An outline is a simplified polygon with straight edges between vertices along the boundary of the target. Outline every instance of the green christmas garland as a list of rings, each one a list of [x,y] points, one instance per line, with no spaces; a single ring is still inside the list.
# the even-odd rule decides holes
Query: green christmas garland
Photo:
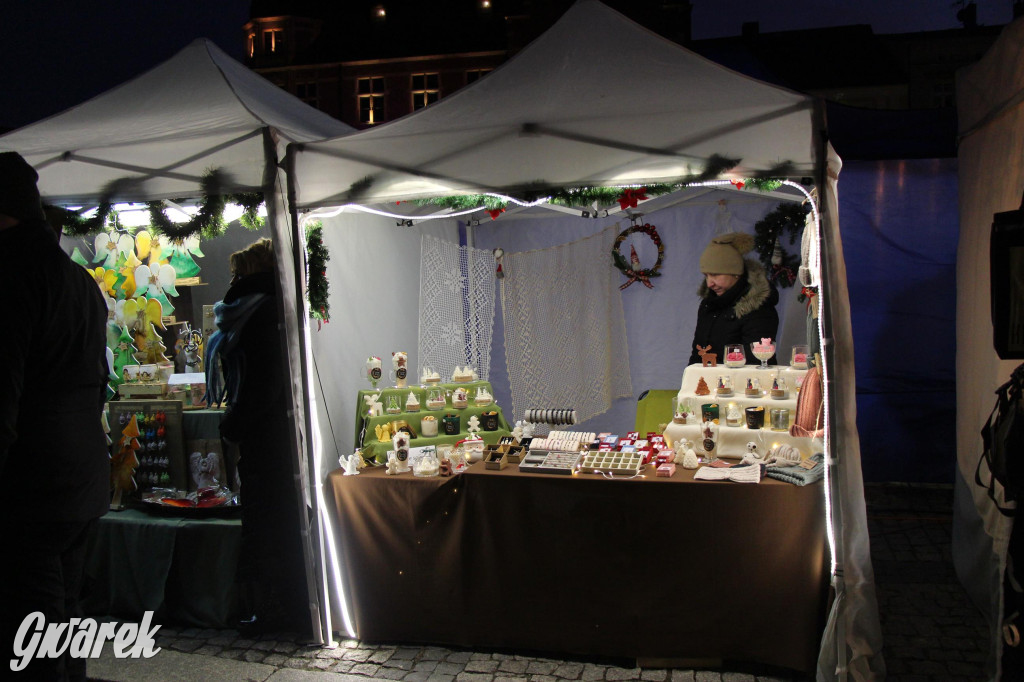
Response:
[[[162,201],[146,202],[150,217],[152,231],[179,240],[199,234],[208,239],[221,235],[227,227],[222,214],[228,201],[242,206],[243,214],[239,219],[240,223],[249,230],[260,230],[265,223],[258,213],[259,206],[264,202],[261,193],[244,193],[224,195],[222,191],[227,179],[222,171],[216,169],[206,172],[199,183],[203,194],[198,213],[185,223],[173,223],[164,212],[166,204]],[[108,229],[108,220],[113,212],[113,197],[139,183],[132,179],[118,179],[105,186],[94,217],[84,218],[77,212],[50,205],[44,207],[47,218],[52,227],[71,237],[84,237],[97,234]]]
[[[738,165],[741,159],[732,159],[716,154],[710,157],[702,172],[685,175],[669,183],[655,183],[644,185],[640,190],[616,187],[552,187],[538,181],[519,192],[518,200],[529,202],[546,197],[550,203],[569,207],[592,206],[610,206],[618,202],[621,208],[636,207],[635,194],[642,194],[642,200],[675,192],[692,184],[714,180]],[[513,203],[493,195],[479,194],[466,194],[410,200],[412,204],[437,206],[456,211],[479,209],[491,212],[493,217]],[[760,173],[737,184],[740,189],[745,185],[758,191],[766,192],[778,189],[783,182],[780,178],[792,175],[794,168],[791,162],[783,162],[768,170]],[[353,184],[349,191],[349,198],[365,193],[373,183],[373,178],[368,176]]]
[[[326,265],[330,258],[328,250],[323,243],[322,234],[322,223],[317,220],[308,224],[306,228],[307,271],[307,297],[310,307],[310,317],[317,320],[319,330],[321,323],[329,323],[329,285],[326,273]]]
[[[794,284],[801,259],[798,254],[788,252],[783,245],[783,236],[788,235],[788,245],[793,245],[802,234],[805,224],[806,215],[810,210],[810,206],[802,203],[782,203],[754,225],[755,232],[754,247],[770,281],[787,288]],[[779,260],[778,264],[773,261],[773,257]]]

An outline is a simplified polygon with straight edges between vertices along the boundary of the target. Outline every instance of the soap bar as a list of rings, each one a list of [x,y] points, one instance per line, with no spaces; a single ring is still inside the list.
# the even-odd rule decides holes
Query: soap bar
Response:
[[[675,474],[676,466],[673,462],[666,462],[657,466],[656,473],[656,477],[671,477]]]

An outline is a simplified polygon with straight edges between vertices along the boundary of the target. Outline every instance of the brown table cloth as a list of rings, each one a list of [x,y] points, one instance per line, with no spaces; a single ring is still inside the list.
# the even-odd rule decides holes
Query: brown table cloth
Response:
[[[351,478],[334,471],[327,480],[328,498],[335,499],[339,545],[348,574],[347,588],[358,637],[370,641],[414,642],[659,660],[708,659],[758,662],[808,672],[814,668],[827,608],[827,553],[823,484],[802,487],[767,479],[758,484],[694,481],[691,472],[679,468],[673,478],[657,478],[649,468],[644,478],[611,481],[596,475],[567,476],[521,473],[514,464],[502,471],[486,470],[479,462],[459,477],[418,479],[409,474],[385,477],[382,469],[369,469]]]

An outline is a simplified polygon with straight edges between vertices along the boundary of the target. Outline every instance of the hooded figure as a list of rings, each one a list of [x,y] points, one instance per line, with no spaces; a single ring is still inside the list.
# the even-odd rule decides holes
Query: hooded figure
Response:
[[[779,299],[778,292],[768,280],[762,265],[756,259],[745,259],[744,255],[752,250],[754,242],[753,236],[745,233],[728,233],[714,237],[701,256],[700,267],[705,279],[698,291],[701,300],[688,364],[701,363],[696,346],[711,346],[711,351],[723,358],[725,344],[743,343],[748,359],[753,357],[750,343],[765,338],[776,338],[779,319],[775,307]],[[768,362],[775,365],[774,355]]]

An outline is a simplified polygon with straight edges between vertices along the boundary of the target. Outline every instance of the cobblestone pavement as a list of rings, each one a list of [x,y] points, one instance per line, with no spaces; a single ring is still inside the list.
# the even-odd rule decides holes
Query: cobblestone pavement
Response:
[[[118,680],[186,680],[243,679],[281,682],[324,680],[347,682],[370,679],[401,680],[405,682],[558,682],[565,680],[631,680],[707,682],[761,682],[805,679],[788,671],[748,669],[711,670],[639,669],[620,661],[564,660],[494,652],[386,644],[373,645],[343,639],[334,650],[307,645],[284,633],[246,640],[233,630],[176,629],[164,625],[157,642],[164,650],[149,662],[106,659],[89,664],[91,679]],[[868,519],[889,679],[895,682],[944,682],[956,680],[983,680],[988,638],[985,624],[956,579],[951,561],[952,488],[897,485],[880,485],[867,488]]]

